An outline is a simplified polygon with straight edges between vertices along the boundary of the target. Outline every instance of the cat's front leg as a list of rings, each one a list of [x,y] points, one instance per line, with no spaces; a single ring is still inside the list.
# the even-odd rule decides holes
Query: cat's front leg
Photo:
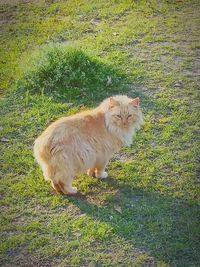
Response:
[[[95,174],[96,178],[100,178],[105,179],[108,177],[108,174],[105,170],[106,164],[102,164],[104,165],[99,165],[96,167]]]

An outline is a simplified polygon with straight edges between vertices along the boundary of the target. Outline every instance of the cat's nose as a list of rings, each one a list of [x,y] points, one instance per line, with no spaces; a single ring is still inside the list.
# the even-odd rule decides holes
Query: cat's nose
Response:
[[[123,126],[126,127],[128,125],[127,121],[124,120],[123,122]]]

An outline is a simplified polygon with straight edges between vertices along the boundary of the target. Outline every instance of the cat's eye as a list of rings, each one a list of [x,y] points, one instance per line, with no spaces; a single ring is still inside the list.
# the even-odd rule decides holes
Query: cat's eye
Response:
[[[116,115],[117,117],[121,119],[122,118],[121,115]]]
[[[126,117],[129,118],[133,116],[131,114]]]

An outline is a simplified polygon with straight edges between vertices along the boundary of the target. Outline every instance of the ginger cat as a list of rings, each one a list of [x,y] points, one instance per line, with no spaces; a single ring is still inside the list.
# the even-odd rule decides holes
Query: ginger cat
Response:
[[[143,117],[140,107],[139,98],[131,99],[124,95],[119,95],[105,99],[97,108],[91,110],[82,112],[68,117],[61,118],[51,124],[36,140],[34,146],[34,154],[37,161],[42,169],[46,180],[50,180],[53,188],[58,192],[65,194],[77,194],[77,188],[72,186],[73,180],[76,175],[87,171],[87,174],[99,178],[107,178],[108,174],[105,170],[106,165],[115,152],[119,151],[122,146],[131,144],[135,132],[143,123]]]

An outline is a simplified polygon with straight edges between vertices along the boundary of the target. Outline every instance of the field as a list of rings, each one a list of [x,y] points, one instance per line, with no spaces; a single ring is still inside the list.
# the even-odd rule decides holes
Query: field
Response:
[[[97,266],[163,266],[198,267],[200,260],[200,181],[199,158],[200,100],[199,96],[200,82],[200,4],[198,0],[172,1],[89,0],[47,1],[16,0],[10,1],[2,0],[0,4],[1,16],[0,21],[1,29],[0,52],[1,77],[0,124],[0,186],[1,222],[0,265],[6,267],[17,266],[40,267],[55,266]],[[126,94],[131,97],[139,96],[146,122],[134,139],[131,147],[126,147],[111,160],[108,167],[109,179],[100,180],[84,175],[78,176],[74,183],[80,189],[77,196],[65,196],[56,194],[43,177],[41,170],[34,160],[32,149],[35,138],[54,120],[95,106],[105,98],[115,94]]]

